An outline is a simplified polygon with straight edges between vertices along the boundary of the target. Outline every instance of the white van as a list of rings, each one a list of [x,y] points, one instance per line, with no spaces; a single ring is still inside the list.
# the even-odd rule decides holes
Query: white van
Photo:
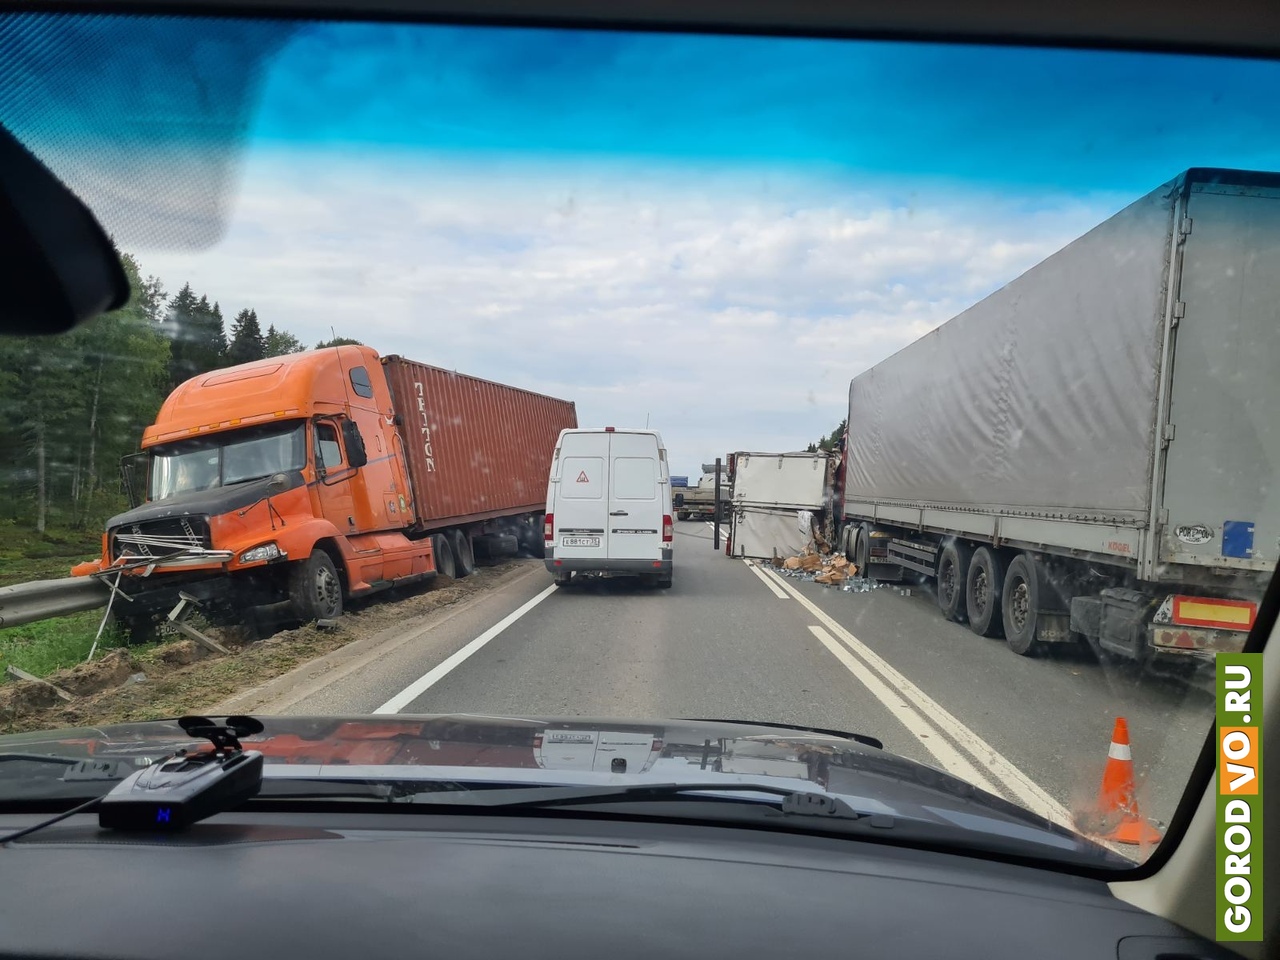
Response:
[[[535,760],[540,768],[551,770],[587,770],[595,772],[630,773],[641,773],[649,770],[662,751],[663,741],[661,731],[594,731],[574,728],[567,730],[547,730],[534,737]]]
[[[673,514],[668,461],[663,443],[657,431],[607,428],[599,429],[570,429],[561,431],[553,457],[548,486],[544,532],[546,567],[561,587],[576,575],[635,576],[660,587],[672,586]]]

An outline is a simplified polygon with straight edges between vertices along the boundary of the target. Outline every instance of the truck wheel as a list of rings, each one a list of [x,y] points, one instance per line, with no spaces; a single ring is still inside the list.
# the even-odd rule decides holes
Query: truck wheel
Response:
[[[430,536],[435,567],[438,575],[452,579],[456,579],[457,574],[455,558],[447,534],[437,533]]]
[[[992,638],[1001,636],[1003,627],[1001,608],[1005,575],[1005,563],[996,550],[986,547],[979,547],[973,554],[966,579],[966,611],[971,631],[979,635]]]
[[[430,538],[434,563],[437,574],[452,579],[456,578],[456,570],[454,556],[447,538],[442,534],[432,534]]]
[[[1002,620],[1007,643],[1011,650],[1020,655],[1035,656],[1043,646],[1036,639],[1037,623],[1041,600],[1042,586],[1039,566],[1034,558],[1024,553],[1015,557],[1009,566],[1005,578],[1002,606]]]
[[[343,592],[341,580],[333,561],[324,550],[315,549],[306,561],[294,565],[289,577],[289,598],[293,612],[306,623],[321,619],[335,619],[341,615],[343,608]]]
[[[657,582],[657,586],[662,589],[668,589],[672,587],[673,583],[673,575],[669,574],[668,575],[659,577]]]
[[[539,559],[547,558],[547,542],[543,538],[543,527],[547,521],[547,515],[540,513],[534,519],[534,538],[529,552]]]
[[[857,529],[854,535],[853,554],[853,564],[857,568],[856,575],[864,579],[869,577],[870,543],[870,529],[868,525],[862,524]]]
[[[470,539],[464,531],[455,529],[448,533],[449,544],[454,560],[455,571],[457,578],[465,578],[474,572],[476,568],[473,549]]]
[[[686,521],[690,518],[688,512],[682,511],[677,511],[677,519],[681,521]]]
[[[945,545],[939,556],[937,578],[937,598],[940,609],[945,619],[958,623],[963,623],[967,620],[966,585],[973,552],[969,545],[961,541],[951,541]]]

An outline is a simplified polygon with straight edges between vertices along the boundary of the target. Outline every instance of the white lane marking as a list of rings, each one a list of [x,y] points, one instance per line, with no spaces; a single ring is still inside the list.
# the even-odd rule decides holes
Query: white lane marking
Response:
[[[540,593],[456,652],[375,710],[374,714],[396,714],[434,685],[558,589],[553,583]]]
[[[1021,770],[858,639],[783,579],[767,569],[765,575],[771,577],[808,610],[839,639],[938,728],[949,736],[981,766],[991,773],[1006,789],[1024,807],[1074,831],[1074,819],[1067,809]]]
[[[788,594],[769,578],[749,559],[743,557],[743,561],[754,574],[764,583],[767,588],[773,592],[775,596],[781,599],[789,599]]]
[[[846,668],[910,731],[937,760],[946,771],[988,792],[998,794],[998,789],[907,702],[904,697],[898,695],[862,662],[858,660],[820,626],[810,625],[809,629]]]

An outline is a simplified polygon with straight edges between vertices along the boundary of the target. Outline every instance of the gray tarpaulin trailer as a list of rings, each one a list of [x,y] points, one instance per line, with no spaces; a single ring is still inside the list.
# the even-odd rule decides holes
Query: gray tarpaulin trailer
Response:
[[[1192,168],[1131,205],[974,306],[851,381],[843,483],[844,541],[852,560],[887,578],[911,571],[937,578],[942,612],[986,635],[1006,634],[1015,651],[1028,654],[1045,642],[1083,636],[1099,648],[1141,659],[1153,652],[1196,654],[1239,648],[1280,550],[1280,377],[1280,174]]]

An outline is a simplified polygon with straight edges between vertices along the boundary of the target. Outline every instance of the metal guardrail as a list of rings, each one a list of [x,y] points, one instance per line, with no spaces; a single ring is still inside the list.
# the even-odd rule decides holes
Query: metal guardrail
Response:
[[[0,628],[12,627],[50,618],[105,607],[111,594],[111,588],[95,577],[73,577],[64,579],[37,581],[0,588]]]

